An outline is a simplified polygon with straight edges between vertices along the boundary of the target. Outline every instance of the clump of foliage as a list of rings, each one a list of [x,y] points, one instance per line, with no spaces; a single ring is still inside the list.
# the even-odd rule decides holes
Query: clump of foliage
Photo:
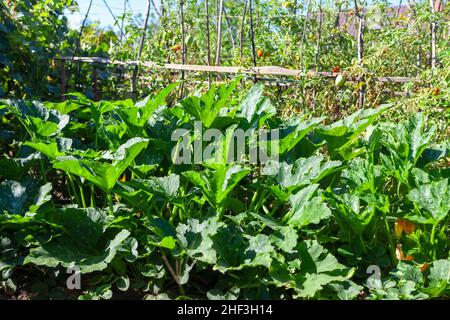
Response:
[[[449,220],[450,203],[448,141],[434,141],[437,129],[420,112],[401,122],[390,121],[386,115],[396,107],[389,105],[358,111],[336,122],[304,115],[284,120],[277,115],[276,109],[263,94],[263,86],[257,83],[242,99],[236,94],[239,78],[228,84],[211,87],[207,92],[192,94],[171,104],[166,102],[176,88],[176,83],[138,102],[129,100],[95,102],[80,94],[71,94],[71,98],[61,103],[44,103],[28,100],[13,99],[0,101],[0,182],[1,286],[8,295],[20,290],[49,298],[109,299],[126,294],[141,298],[276,299],[418,299],[447,297],[450,293]],[[201,120],[208,129],[279,129],[279,160],[255,164],[206,159],[197,164],[174,164],[171,151],[183,142],[171,140],[172,132],[180,128],[195,133],[195,122]],[[63,290],[67,277],[66,268],[76,268],[81,272],[82,290],[69,292]],[[230,140],[226,136],[201,147],[218,146],[227,154]],[[366,272],[375,266],[381,271],[379,280]]]
[[[58,96],[60,92],[59,81],[54,79],[60,74],[51,61],[61,50],[60,45],[65,38],[68,31],[67,19],[64,15],[64,10],[76,4],[74,0],[54,1],[22,0],[11,1],[7,0],[0,3],[0,97],[7,95],[19,97],[36,97],[47,98]]]

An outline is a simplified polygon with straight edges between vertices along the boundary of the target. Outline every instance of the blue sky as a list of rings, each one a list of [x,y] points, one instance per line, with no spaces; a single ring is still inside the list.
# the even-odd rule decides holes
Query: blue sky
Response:
[[[108,10],[105,4],[102,0],[94,0],[89,16],[89,20],[94,21],[99,21],[102,26],[114,26],[114,19]],[[79,7],[79,12],[69,15],[68,15],[70,27],[76,28],[80,26],[88,9],[89,4],[90,0],[77,0]],[[134,15],[145,14],[147,1],[145,0],[128,0],[129,6],[127,6],[128,13],[131,9]],[[123,14],[123,10],[124,0],[105,0],[108,4],[115,16],[120,16]],[[155,4],[159,6],[160,0],[154,0]]]
[[[114,20],[107,8],[103,0],[94,0],[89,17],[90,21],[99,21],[101,25],[106,27],[114,25]],[[79,7],[79,12],[69,15],[68,14],[70,27],[76,28],[80,26],[87,10],[90,0],[77,0]],[[131,8],[134,15],[145,14],[147,1],[145,0],[128,0],[129,6],[126,7],[129,12]],[[123,11],[124,0],[104,0],[107,2],[115,16],[118,16],[122,15]],[[154,2],[158,7],[160,4],[160,0],[154,0]],[[391,3],[397,4],[399,0],[391,0]],[[407,3],[407,1],[403,1],[403,3]]]

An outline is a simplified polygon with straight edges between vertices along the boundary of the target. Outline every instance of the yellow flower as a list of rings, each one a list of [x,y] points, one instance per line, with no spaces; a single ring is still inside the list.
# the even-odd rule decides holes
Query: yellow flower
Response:
[[[400,238],[403,232],[404,232],[408,235],[412,234],[415,231],[416,227],[414,223],[410,221],[403,219],[398,219],[395,224],[394,231],[395,229],[395,234],[397,238]]]

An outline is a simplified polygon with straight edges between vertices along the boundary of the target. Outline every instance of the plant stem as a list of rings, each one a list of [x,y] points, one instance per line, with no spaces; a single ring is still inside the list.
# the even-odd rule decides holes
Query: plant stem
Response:
[[[359,233],[358,236],[359,240],[361,244],[362,248],[364,254],[367,254],[367,249],[365,245],[364,241],[362,237],[362,233]]]
[[[107,193],[107,197],[109,208],[109,213],[110,215],[114,215],[113,206],[112,196],[111,192],[109,192]]]
[[[180,291],[180,294],[182,295],[186,294],[184,292],[183,286],[181,284],[178,276],[173,269],[168,260],[162,249],[161,250],[162,258],[164,263],[169,271],[169,272],[178,286]]]
[[[435,237],[436,228],[436,224],[433,224],[433,225],[430,238],[430,242],[433,246],[434,243]]]
[[[83,208],[86,208],[87,207],[86,204],[84,193],[83,189],[82,184],[78,184],[80,194],[81,198],[81,200]]]
[[[257,189],[255,193],[254,193],[249,206],[249,211],[253,211],[252,210],[254,207],[254,202],[256,201],[259,191],[259,189]]]
[[[258,202],[255,207],[255,209],[257,212],[260,208],[265,202],[270,195],[267,190],[264,190],[261,196],[259,201]]]
[[[46,173],[44,165],[43,159],[41,159],[39,160],[40,164],[41,174],[44,181],[45,183],[49,182],[47,180]]]
[[[435,260],[437,260],[436,255],[436,246],[434,244],[435,240],[435,236],[437,224],[435,223],[432,228],[430,239],[430,242],[432,246],[432,252],[434,261]]]
[[[383,213],[383,219],[385,223],[386,236],[387,236],[389,244],[389,248],[393,265],[395,265],[397,260],[395,255],[395,251],[393,241],[390,230],[386,215],[386,213]]]
[[[70,174],[67,174],[67,175],[69,179],[70,185],[72,189],[72,191],[75,197],[76,202],[80,205],[81,205],[80,200],[77,194],[76,189],[74,184],[73,179]]]
[[[94,187],[91,183],[90,188],[90,203],[91,207],[95,207],[95,192]]]
[[[273,208],[269,215],[269,216],[273,217],[275,213],[279,206],[278,207],[278,203],[276,203]]]

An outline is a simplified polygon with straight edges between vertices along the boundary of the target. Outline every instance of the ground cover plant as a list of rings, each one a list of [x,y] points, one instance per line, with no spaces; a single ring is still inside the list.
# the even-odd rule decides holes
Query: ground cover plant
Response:
[[[399,122],[390,116],[399,111],[394,103],[360,110],[338,120],[307,114],[293,114],[287,119],[280,116],[260,82],[241,94],[238,78],[228,84],[212,85],[210,89],[191,93],[182,99],[174,96],[179,84],[172,84],[142,100],[93,101],[78,93],[69,94],[67,101],[57,103],[17,99],[0,100],[0,245],[0,287],[6,297],[24,295],[33,298],[111,299],[125,297],[156,299],[447,299],[450,293],[449,220],[450,202],[448,141],[424,113],[413,113]],[[279,136],[269,136],[269,142],[277,142],[278,148],[269,148],[259,140],[243,139],[247,149],[266,146],[275,159],[253,163],[247,156],[230,161],[229,156],[234,150],[230,133],[239,130],[277,130]],[[174,158],[182,152],[193,151],[197,147],[204,152],[201,160],[177,164]],[[205,130],[216,129],[223,134],[214,139],[203,139],[196,147],[199,121]],[[176,130],[186,133],[173,139]],[[80,282],[79,290],[75,279],[78,271]],[[69,290],[66,283],[71,283],[76,289]]]

